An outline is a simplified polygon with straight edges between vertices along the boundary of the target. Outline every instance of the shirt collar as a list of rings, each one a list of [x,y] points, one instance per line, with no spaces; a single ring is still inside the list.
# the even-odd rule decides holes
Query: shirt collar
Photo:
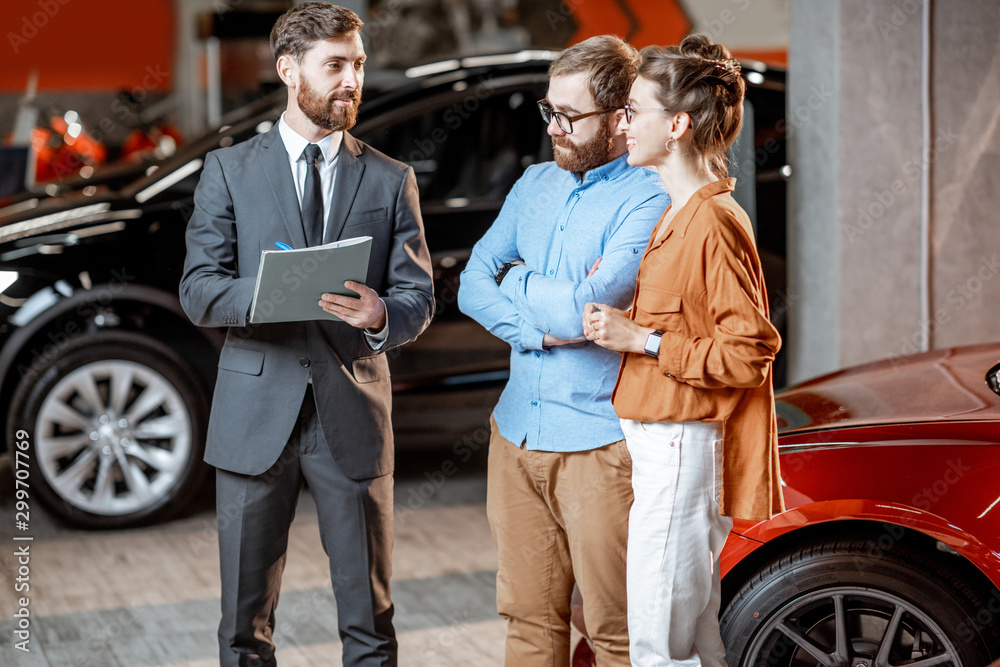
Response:
[[[575,181],[579,184],[590,184],[602,180],[613,180],[630,168],[627,162],[627,153],[613,160],[598,167],[586,171],[582,179],[579,176],[579,172],[570,172]]]
[[[736,178],[724,178],[705,185],[694,193],[677,214],[673,224],[681,231],[681,237],[685,236],[688,227],[695,213],[702,202],[714,196],[730,192],[734,190]]]
[[[278,124],[278,130],[291,161],[294,162],[300,158],[306,147],[310,142],[292,129],[285,119],[285,112],[283,112]],[[336,131],[328,135],[316,143],[320,148],[323,155],[324,162],[329,162],[336,157],[342,142],[343,131]]]

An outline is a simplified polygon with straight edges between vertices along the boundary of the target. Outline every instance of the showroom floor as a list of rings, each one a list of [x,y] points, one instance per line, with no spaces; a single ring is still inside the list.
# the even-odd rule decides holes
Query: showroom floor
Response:
[[[57,525],[39,508],[32,507],[30,554],[30,653],[14,649],[12,614],[15,610],[16,560],[10,539],[14,518],[9,469],[4,462],[0,495],[0,533],[8,543],[0,552],[0,665],[32,667],[208,667],[217,664],[216,628],[219,617],[217,545],[211,498],[201,501],[192,515],[160,526],[127,531],[93,532],[73,530]],[[504,628],[495,611],[496,556],[485,514],[485,474],[481,463],[446,480],[427,475],[437,467],[437,460],[414,458],[413,471],[397,475],[393,594],[400,648],[400,666],[502,665]],[[292,530],[276,631],[279,664],[283,667],[341,664],[327,560],[319,541],[314,504],[305,492]]]

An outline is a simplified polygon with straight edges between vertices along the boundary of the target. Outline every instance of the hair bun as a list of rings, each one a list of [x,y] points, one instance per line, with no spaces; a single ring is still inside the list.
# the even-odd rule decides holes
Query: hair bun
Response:
[[[734,83],[739,77],[742,69],[740,64],[735,58],[715,59],[709,59],[705,58],[704,62],[712,66],[712,71],[709,75],[718,79],[727,85]]]
[[[740,76],[741,66],[725,46],[713,42],[706,36],[698,34],[692,34],[683,39],[679,48],[680,54],[687,57],[704,63],[705,67],[701,73],[702,77],[715,79],[728,87],[736,83]]]

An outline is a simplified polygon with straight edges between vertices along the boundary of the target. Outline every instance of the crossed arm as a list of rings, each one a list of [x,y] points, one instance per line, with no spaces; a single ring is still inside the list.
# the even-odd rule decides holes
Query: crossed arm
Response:
[[[517,237],[517,185],[496,222],[475,247],[461,279],[458,302],[461,310],[519,351],[544,349],[550,345],[578,341],[584,338],[581,316],[586,303],[594,301],[624,305],[631,299],[638,265],[652,229],[662,212],[662,204],[654,198],[641,204],[621,218],[602,248],[594,248],[594,257],[586,259],[591,271],[580,281],[547,276],[526,264],[513,266],[498,287],[494,279],[495,273],[504,263],[522,260]]]

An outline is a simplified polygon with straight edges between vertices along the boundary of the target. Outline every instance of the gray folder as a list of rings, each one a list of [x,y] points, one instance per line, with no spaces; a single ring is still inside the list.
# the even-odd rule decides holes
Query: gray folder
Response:
[[[312,320],[329,320],[340,321],[339,317],[326,312],[318,304],[322,293],[333,293],[357,297],[357,293],[346,289],[343,284],[349,280],[365,284],[373,237],[363,236],[302,249],[263,251],[250,312],[250,322],[254,324]]]

